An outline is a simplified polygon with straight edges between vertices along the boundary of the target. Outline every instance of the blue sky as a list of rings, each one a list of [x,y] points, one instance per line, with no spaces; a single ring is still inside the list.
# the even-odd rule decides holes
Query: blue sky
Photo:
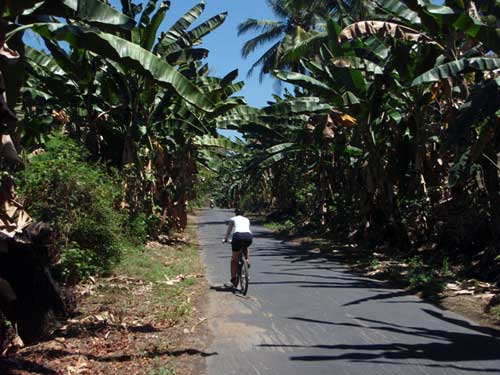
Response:
[[[246,84],[241,93],[247,100],[250,105],[260,107],[266,105],[267,100],[272,98],[274,81],[268,77],[260,84],[258,70],[248,79],[247,72],[264,50],[259,50],[247,59],[242,58],[241,53],[242,44],[253,35],[249,34],[239,37],[237,35],[237,25],[249,18],[266,19],[274,19],[264,0],[206,0],[206,8],[200,19],[199,23],[221,12],[228,11],[228,16],[224,24],[215,31],[204,38],[203,47],[209,50],[210,54],[207,60],[213,75],[222,76],[235,69],[239,69],[239,80],[244,80]],[[172,0],[171,7],[163,24],[161,30],[165,30],[177,20],[188,10],[199,2],[199,0]],[[121,10],[120,0],[111,0],[112,5]]]

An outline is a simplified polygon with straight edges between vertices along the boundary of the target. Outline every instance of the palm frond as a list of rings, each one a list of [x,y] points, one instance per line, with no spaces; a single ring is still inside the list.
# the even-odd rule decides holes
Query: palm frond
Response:
[[[281,0],[266,0],[266,2],[273,12],[278,18],[285,19],[289,18],[291,14],[290,13],[289,9],[287,9],[287,1]]]
[[[313,51],[318,50],[324,44],[328,37],[328,32],[323,32],[321,33],[317,33],[309,38],[305,40],[303,40],[288,48],[286,50],[281,58],[282,61],[286,63],[294,62],[299,61],[301,57],[306,56]]]
[[[262,82],[265,74],[270,72],[274,69],[276,57],[281,41],[279,41],[268,50],[255,62],[247,73],[247,77],[251,76],[257,67],[262,66],[263,68],[260,74],[260,81]]]
[[[242,56],[246,58],[258,47],[270,42],[278,38],[284,34],[284,26],[280,26],[263,33],[254,38],[251,39],[245,43],[242,49]]]
[[[282,25],[281,21],[268,20],[264,20],[248,19],[238,25],[238,37],[250,31],[254,31],[259,32],[268,31],[274,27]]]

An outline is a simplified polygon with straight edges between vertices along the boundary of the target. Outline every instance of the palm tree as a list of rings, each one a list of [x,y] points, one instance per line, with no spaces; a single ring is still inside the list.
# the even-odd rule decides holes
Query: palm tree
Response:
[[[265,74],[271,73],[274,69],[288,69],[297,64],[293,61],[285,62],[283,59],[284,53],[291,47],[309,38],[317,30],[321,27],[321,18],[328,14],[337,7],[332,6],[333,1],[329,0],[315,0],[311,1],[297,0],[265,0],[278,20],[267,20],[247,19],[238,26],[238,35],[242,35],[252,31],[260,34],[246,42],[242,49],[242,55],[246,58],[251,54],[259,47],[267,44],[273,42],[272,46],[254,63],[248,73],[250,76],[256,68],[261,66],[260,77],[261,81]]]

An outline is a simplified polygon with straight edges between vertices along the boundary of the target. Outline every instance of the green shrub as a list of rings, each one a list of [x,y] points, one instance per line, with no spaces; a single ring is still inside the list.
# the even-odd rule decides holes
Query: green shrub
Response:
[[[45,152],[32,158],[19,178],[20,193],[24,198],[28,211],[35,219],[49,223],[53,230],[53,250],[60,255],[60,264],[65,281],[73,282],[91,274],[104,273],[119,259],[122,226],[124,217],[115,208],[120,195],[119,187],[107,173],[103,165],[87,163],[88,151],[63,134],[53,134],[46,144]]]
[[[264,224],[265,227],[274,231],[280,231],[278,232],[284,231],[284,232],[288,231],[292,231],[296,226],[295,222],[290,219],[288,219],[283,222],[281,222],[271,221]]]
[[[444,287],[444,283],[435,270],[430,266],[425,264],[422,258],[415,256],[408,260],[408,273],[406,276],[410,289],[417,291],[421,291],[424,295],[430,297],[435,296],[441,292]]]
[[[140,244],[146,242],[150,233],[149,232],[149,221],[147,215],[143,213],[139,213],[139,214],[129,220],[128,225],[129,238],[136,243]]]

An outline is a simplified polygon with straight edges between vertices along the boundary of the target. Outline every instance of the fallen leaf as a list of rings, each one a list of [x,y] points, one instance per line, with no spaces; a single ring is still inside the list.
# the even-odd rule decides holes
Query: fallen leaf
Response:
[[[454,283],[448,283],[446,286],[447,289],[454,290],[456,291],[461,289],[461,288],[458,284]]]
[[[460,290],[455,292],[454,294],[455,296],[462,295],[473,295],[474,293],[474,291],[473,290],[469,290],[463,289],[465,290]]]
[[[191,329],[191,333],[193,333],[195,331],[196,327],[203,323],[203,322],[207,321],[207,318],[199,318],[199,320]]]
[[[82,374],[87,371],[87,367],[88,367],[86,360],[86,358],[82,356],[81,355],[78,359],[77,363],[73,366],[69,366],[67,367],[68,375],[71,375],[76,374],[74,375]]]
[[[495,293],[485,293],[477,295],[477,297],[482,299],[486,304],[489,304],[495,296]]]

